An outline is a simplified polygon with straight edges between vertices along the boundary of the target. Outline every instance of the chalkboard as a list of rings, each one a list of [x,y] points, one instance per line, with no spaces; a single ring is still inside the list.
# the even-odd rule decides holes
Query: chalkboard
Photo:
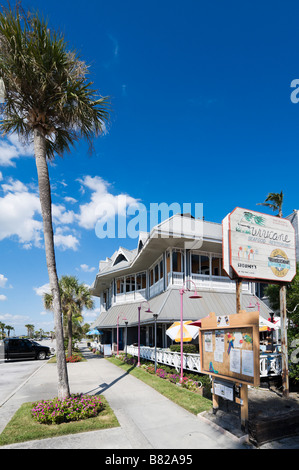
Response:
[[[199,333],[199,340],[201,364],[201,372],[217,377],[241,383],[257,386],[260,380],[259,365],[259,312],[245,312],[224,316],[218,316],[212,311],[207,318],[202,319],[201,326]]]

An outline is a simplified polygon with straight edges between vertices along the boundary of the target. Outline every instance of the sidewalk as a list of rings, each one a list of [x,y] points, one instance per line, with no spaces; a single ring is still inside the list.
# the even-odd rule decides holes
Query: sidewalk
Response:
[[[134,377],[125,373],[120,369],[105,359],[86,353],[87,361],[68,365],[69,380],[71,393],[78,393],[103,394],[109,403],[119,421],[120,427],[36,441],[30,441],[1,447],[1,449],[139,449],[245,449],[251,446],[243,444],[224,430],[215,428],[208,423],[193,415],[164,397],[153,389]],[[23,402],[52,398],[57,395],[56,364],[45,363],[0,409],[0,433]]]

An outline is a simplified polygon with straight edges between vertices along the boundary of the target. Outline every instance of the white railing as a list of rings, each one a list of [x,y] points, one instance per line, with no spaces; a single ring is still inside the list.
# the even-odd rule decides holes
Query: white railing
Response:
[[[195,284],[199,288],[207,288],[220,289],[232,291],[235,291],[236,287],[235,285],[235,281],[233,281],[227,277],[221,276],[214,276],[197,274],[193,274],[189,277]],[[251,292],[251,283],[243,281],[242,286],[242,290],[245,292]]]
[[[282,358],[281,353],[269,353],[267,354],[260,354],[260,373],[261,377],[264,377],[281,375],[282,369]]]
[[[146,299],[146,289],[142,289],[138,291],[128,292],[129,293],[116,294],[115,299],[115,304],[123,303],[133,301],[139,300],[142,301]]]
[[[180,353],[170,351],[163,349],[157,348],[157,362],[167,365],[175,367],[178,372],[180,368]],[[200,358],[198,354],[183,354],[183,368],[191,371],[200,372]],[[155,362],[155,349],[151,347],[140,347],[140,356],[141,358]],[[134,346],[127,346],[127,353],[133,356],[138,356],[138,347]]]
[[[281,361],[281,353],[274,353],[272,354],[260,354],[260,377],[276,376],[281,375],[282,368]],[[157,348],[157,362],[167,365],[175,367],[179,372],[181,360],[179,352],[174,352],[164,349]],[[197,372],[201,372],[200,361],[200,354],[191,354],[183,353],[183,368],[192,371]],[[140,358],[155,362],[155,349],[152,347],[148,347],[140,346]],[[136,346],[128,345],[127,349],[127,353],[133,356],[138,356],[138,347]]]
[[[150,285],[149,292],[149,297],[151,298],[157,295],[163,291],[164,287],[164,280],[162,277],[161,279],[151,286]]]

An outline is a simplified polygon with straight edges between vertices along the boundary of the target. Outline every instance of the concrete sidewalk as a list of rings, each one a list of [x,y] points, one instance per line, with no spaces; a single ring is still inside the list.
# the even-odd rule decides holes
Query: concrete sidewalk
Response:
[[[103,394],[109,403],[119,421],[120,427],[110,429],[27,442],[0,447],[0,449],[152,449],[244,449],[252,446],[242,443],[228,432],[214,427],[175,404],[138,379],[128,374],[105,359],[88,354],[86,349],[87,362],[68,364],[69,381],[71,393]],[[45,363],[31,378],[8,399],[0,409],[0,433],[23,402],[53,398],[57,395],[57,389],[56,364]]]

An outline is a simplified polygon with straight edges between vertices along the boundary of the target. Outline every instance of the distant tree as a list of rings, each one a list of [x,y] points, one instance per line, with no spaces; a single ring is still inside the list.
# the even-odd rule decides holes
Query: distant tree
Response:
[[[77,278],[73,276],[62,276],[59,283],[62,311],[67,324],[68,344],[68,357],[72,356],[73,321],[76,326],[77,322],[81,323],[83,320],[82,312],[84,307],[89,310],[94,308],[94,303],[89,289],[84,283],[80,284]],[[53,310],[53,295],[45,293],[44,296],[44,304],[46,310]]]
[[[28,337],[32,337],[34,334],[34,327],[35,329],[34,325],[30,324],[28,324],[24,326],[27,328],[27,335]]]
[[[279,193],[269,193],[264,202],[263,203],[259,203],[256,205],[260,205],[265,206],[271,208],[274,212],[276,211],[278,212],[277,216],[279,217],[283,217],[282,208],[284,195],[282,191]]]
[[[0,323],[0,327],[2,339],[3,339],[5,332],[4,334],[5,324],[1,322]]]
[[[6,328],[8,337],[10,337],[10,331],[14,330],[14,327],[13,327],[9,325],[5,325],[5,330]]]

